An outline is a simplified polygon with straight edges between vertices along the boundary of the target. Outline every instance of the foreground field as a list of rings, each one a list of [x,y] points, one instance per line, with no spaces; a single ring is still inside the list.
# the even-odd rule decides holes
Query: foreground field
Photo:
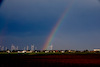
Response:
[[[100,65],[100,54],[78,54],[80,55],[76,54],[62,55],[31,55],[17,54],[12,54],[14,55],[8,54],[4,54],[6,55],[3,54],[1,55],[0,56],[0,67],[64,67],[62,66],[70,67],[77,66],[81,67],[79,66],[83,67],[86,66],[91,67],[89,66],[93,67],[97,67],[98,66],[99,67]]]

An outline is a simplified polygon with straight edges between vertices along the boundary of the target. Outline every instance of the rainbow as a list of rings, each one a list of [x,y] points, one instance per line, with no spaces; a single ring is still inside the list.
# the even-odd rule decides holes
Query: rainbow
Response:
[[[59,28],[60,25],[63,21],[66,16],[66,15],[71,7],[72,7],[73,2],[70,3],[70,4],[65,10],[58,21],[57,21],[55,26],[54,27],[51,32],[44,45],[43,46],[42,50],[46,50],[51,43],[51,42],[53,39],[56,33]]]

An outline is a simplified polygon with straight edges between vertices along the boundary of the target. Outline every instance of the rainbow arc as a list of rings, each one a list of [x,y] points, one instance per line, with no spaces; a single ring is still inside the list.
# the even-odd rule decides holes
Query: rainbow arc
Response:
[[[62,14],[61,16],[56,23],[53,29],[52,29],[50,34],[43,46],[42,50],[46,50],[51,43],[56,33],[64,19],[70,10],[73,4],[74,0],[73,0],[65,10]]]

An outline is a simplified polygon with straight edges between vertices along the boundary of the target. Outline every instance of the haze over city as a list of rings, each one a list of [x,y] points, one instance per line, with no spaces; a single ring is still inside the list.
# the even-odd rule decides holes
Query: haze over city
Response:
[[[43,47],[50,35],[53,29],[54,29],[60,19],[59,25],[56,28],[52,35],[50,44],[54,45],[53,46],[53,49],[61,50],[61,49],[65,50],[68,49],[79,50],[83,50],[87,49],[91,50],[94,48],[100,48],[100,0],[86,0],[88,1],[82,0],[0,0],[0,46],[4,46],[9,48],[10,49],[12,44],[16,46],[19,46],[19,49],[23,49],[23,47],[34,45],[38,50],[43,49]],[[49,44],[48,46],[50,46]]]

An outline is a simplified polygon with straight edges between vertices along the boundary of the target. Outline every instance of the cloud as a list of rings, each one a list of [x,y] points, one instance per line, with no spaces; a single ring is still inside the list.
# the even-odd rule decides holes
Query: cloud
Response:
[[[99,42],[100,38],[100,32],[96,31],[92,31],[90,32],[84,32],[75,34],[69,33],[61,33],[63,34],[59,33],[61,34],[55,36],[53,41],[52,42],[54,46],[54,49],[72,49],[77,50],[75,49],[80,50],[85,50],[86,49],[93,50],[93,48],[95,48],[100,47],[99,43],[100,45],[100,40]]]
[[[3,46],[7,46],[10,50],[11,45],[14,44],[15,46],[19,46],[19,49],[22,49],[28,45],[29,46],[33,45],[39,49],[41,49],[41,48],[44,43],[45,38],[46,40],[46,36],[26,36],[22,37],[14,36],[4,36],[0,37],[1,38],[3,39],[0,39],[0,45]]]
[[[3,0],[0,0],[0,7],[3,2]]]

